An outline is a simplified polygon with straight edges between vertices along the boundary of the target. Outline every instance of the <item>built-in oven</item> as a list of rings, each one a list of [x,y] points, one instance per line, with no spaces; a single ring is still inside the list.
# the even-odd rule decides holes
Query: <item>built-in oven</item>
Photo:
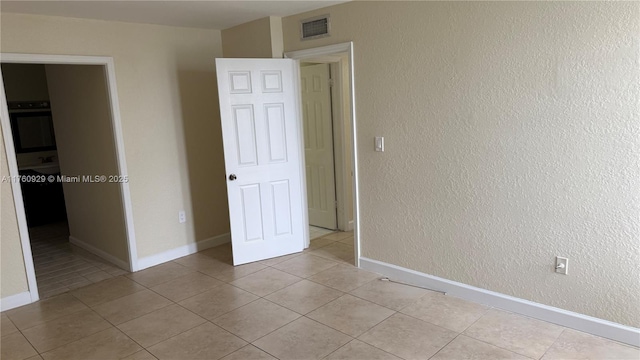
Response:
[[[9,113],[10,117],[14,143],[16,153],[22,153],[42,151],[56,150],[56,145],[50,104],[48,101],[22,102],[8,102]]]

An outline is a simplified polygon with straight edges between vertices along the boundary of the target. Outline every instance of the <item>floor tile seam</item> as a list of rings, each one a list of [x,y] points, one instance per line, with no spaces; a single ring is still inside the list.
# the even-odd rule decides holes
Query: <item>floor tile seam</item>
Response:
[[[70,344],[74,342],[82,340],[88,337],[109,329],[110,328],[114,328],[114,326],[95,311],[89,307],[88,311],[89,310],[99,317],[102,320],[106,322],[109,326],[109,328],[102,329],[100,330],[85,334],[80,338],[74,340],[60,345],[54,348],[49,349],[43,352],[41,352],[33,346],[40,355],[58,349],[62,347]],[[75,314],[80,311],[75,312],[55,319],[53,319],[43,323],[35,326],[39,326],[52,321],[68,316]],[[82,309],[81,311],[88,309]],[[24,337],[28,340],[26,336]]]
[[[324,359],[328,358],[328,357],[342,348],[355,340],[359,341],[378,350],[397,358],[405,360],[401,357],[400,356],[387,351],[376,346],[372,344],[370,344],[358,338],[363,335],[364,335],[364,333],[350,341],[344,345],[335,350],[323,358]]]
[[[59,289],[57,288],[67,287],[67,285],[63,285],[60,283],[42,284],[42,282],[39,283],[41,283],[38,287],[39,294],[40,293],[44,291],[45,292],[51,290],[50,287],[55,286],[53,289]]]
[[[365,284],[347,293],[350,295],[358,298],[375,304],[386,308],[394,311],[399,312],[405,308],[410,305],[403,306],[402,308],[398,310],[394,309],[388,307],[383,304],[378,303],[375,301],[368,299],[367,299],[363,297],[352,293],[364,286],[369,284],[374,281],[378,280],[380,279],[373,279]]]
[[[60,275],[64,275],[68,274],[72,272],[76,272],[77,271],[76,269],[72,269],[72,267],[68,267],[60,269],[49,272],[44,272],[41,270],[36,270],[36,279],[41,278],[45,276],[49,276],[53,273],[59,271],[66,271],[66,272],[58,274],[54,274],[56,275],[53,277]]]
[[[233,287],[250,294],[259,297],[257,298],[262,298],[263,296],[258,295],[251,292],[247,290],[241,288],[235,285],[230,282],[226,282],[222,280],[216,279],[217,280],[222,282],[227,285],[233,286]],[[205,292],[215,289],[216,288],[212,288],[195,295],[189,297],[178,301],[177,302],[172,300],[168,299],[169,300],[181,306],[183,306],[177,303],[182,302],[183,302],[192,298],[196,296],[198,296],[204,293]],[[215,287],[221,287],[223,284],[220,285]],[[147,288],[152,291],[154,291],[150,288]],[[237,278],[236,280],[232,280],[234,281],[238,280]],[[264,295],[266,296],[270,295],[269,293],[268,295]]]
[[[555,326],[556,326],[562,329],[559,333],[554,339],[552,343],[538,359],[542,358],[546,353],[557,341],[560,337],[568,328],[564,326],[560,325],[544,320],[538,319],[533,317],[518,313],[506,310],[501,309],[496,307],[490,307],[485,313],[482,317],[477,320],[478,321],[483,317],[491,310],[496,310],[510,314],[520,318],[541,322]],[[530,356],[510,350],[506,349],[504,350],[510,351],[519,355],[531,358]],[[467,334],[464,335],[475,339],[474,337]],[[479,339],[475,340],[478,340],[486,343],[487,342]],[[497,346],[497,345],[490,344],[490,345]],[[465,332],[469,329],[467,328]]]
[[[366,330],[356,336],[355,336],[348,334],[347,335],[351,336],[356,339],[363,335],[370,330],[379,325],[383,322],[388,319],[392,316],[398,313],[396,312],[398,311],[392,310],[394,312],[389,315],[381,320],[377,322],[372,326],[371,326]],[[332,328],[334,328],[329,325],[325,324],[325,325],[330,327]],[[341,330],[335,329],[336,330],[342,332]]]
[[[265,352],[266,353],[274,358],[278,360],[281,360],[276,355],[269,352],[265,349],[264,349],[253,343],[251,343],[247,344],[255,347],[261,351]],[[256,340],[257,341],[260,339]],[[238,350],[240,350],[239,348]]]
[[[117,324],[112,322],[105,317],[98,313],[105,321],[109,322],[112,326],[117,327],[125,323],[138,319],[151,313],[157,311],[164,309],[172,305],[176,305],[180,306],[180,305],[170,300],[165,298],[167,300],[171,302],[171,303],[165,305],[159,308],[143,314],[136,316],[133,317],[127,320]],[[99,306],[105,304],[107,303],[103,303],[95,306]],[[162,295],[157,294],[161,297]],[[201,318],[202,316],[197,315]]]
[[[300,314],[296,313],[297,315],[301,315],[291,320],[275,329],[272,330],[256,339],[252,341],[248,341],[243,338],[240,336],[233,333],[228,330],[225,329],[220,325],[213,323],[213,320],[210,320],[210,322],[235,336],[248,343],[255,346],[254,343],[266,336],[299,319],[305,316]],[[227,314],[240,308],[248,305],[258,300],[258,298],[250,303],[244,305],[235,309],[234,309],[227,313],[219,316],[214,319],[215,320]],[[279,306],[281,305],[275,304]]]
[[[569,328],[562,325],[561,325],[545,320],[540,319],[535,317],[524,314],[509,310],[506,310],[498,307],[492,306],[491,305],[491,310],[496,310],[500,312],[509,314],[522,318],[534,321],[535,322],[540,322],[551,325],[557,327],[561,328],[564,330]]]
[[[146,347],[140,344],[129,336],[124,330],[120,329],[120,326],[128,322],[130,321],[128,321],[119,325],[119,326],[115,326],[115,327],[126,335],[139,345],[144,349],[150,352],[148,349],[149,348],[159,344],[165,341],[169,340],[169,339],[182,334],[193,329],[206,323],[207,322],[212,322],[207,319],[199,315],[194,313],[194,315],[195,315],[205,321],[199,323],[184,330],[168,338],[155,343],[151,344],[147,346]],[[185,310],[192,312],[190,310],[186,309]],[[148,313],[144,315],[147,315],[151,313]],[[217,326],[217,325],[212,323],[212,324]],[[161,308],[164,309],[165,307]],[[172,304],[168,305],[169,306]],[[160,310],[162,309],[157,309]],[[158,310],[153,310],[156,311]]]
[[[42,269],[36,269],[35,271],[41,275],[36,275],[41,277],[43,276],[50,275],[58,272],[65,271],[69,272],[69,270],[76,272],[83,271],[91,269],[91,270],[96,269],[96,271],[101,269],[94,265],[89,263],[85,263],[81,264],[76,264],[67,266],[56,270],[50,271],[44,271],[44,273]],[[59,274],[63,274],[65,273],[61,273]]]
[[[323,258],[329,260],[338,262],[336,260],[336,259],[326,256],[318,254],[310,254],[308,255],[312,255]],[[334,256],[340,260],[347,261],[335,255]],[[323,248],[321,248],[317,249],[311,250],[311,252],[322,249]]]
[[[563,334],[564,334],[567,329],[565,328],[560,334],[553,342],[545,351],[539,358],[540,359],[542,359],[549,351],[558,341],[562,335]]]
[[[17,332],[29,343],[29,344],[35,352],[39,355],[41,354],[40,352],[34,345],[25,335],[22,331],[23,330],[18,329],[16,325]],[[7,336],[9,336],[15,334],[16,332],[6,335]],[[5,336],[2,336],[2,338],[5,337]],[[25,330],[27,330],[26,328]],[[14,325],[15,327],[15,324]]]
[[[250,343],[252,345],[268,353],[266,350],[258,346],[256,343],[257,342],[263,338],[270,335],[272,333],[281,329],[289,324],[302,318],[306,318],[306,319],[314,322],[322,326],[327,327],[331,329],[349,337],[350,339],[345,345],[355,339],[353,336],[344,333],[327,325],[310,318],[309,318],[305,315],[301,315],[301,316],[274,330],[257,339]],[[278,357],[269,353],[271,355],[277,358]],[[342,347],[341,345],[339,348]]]
[[[354,291],[359,288],[360,288],[360,286],[352,290],[347,291],[346,292],[343,290],[333,287],[330,285],[321,283],[315,280],[310,279],[310,278],[318,274],[315,274],[304,280],[307,280],[313,282],[317,284],[322,285],[329,288],[340,291],[346,294],[350,294],[351,293],[349,292]],[[371,281],[365,283],[367,284]],[[375,279],[371,280],[372,281],[377,279]],[[356,296],[352,294],[351,294],[351,295]]]
[[[293,312],[301,316],[295,319],[297,319],[300,317],[307,315],[305,314],[299,313],[298,311],[291,309],[284,305],[280,304],[277,303],[271,300],[266,298],[267,297],[262,297],[261,299],[265,300],[271,303],[284,308]],[[284,288],[280,290],[283,290],[287,288]],[[307,313],[307,314],[312,311],[314,310],[312,310]],[[322,304],[320,307],[323,306]],[[280,291],[279,289],[278,291]],[[268,294],[267,296],[269,296]]]
[[[257,301],[262,298],[257,298],[247,303],[232,309],[216,316],[211,319],[205,318],[207,320],[215,324],[214,322],[216,320],[223,316],[224,316],[234,311],[251,304]],[[199,316],[204,318],[203,316],[197,315]],[[218,327],[219,325],[216,324]]]
[[[161,296],[166,298],[165,296],[159,293],[153,289],[153,288],[157,287],[161,285],[166,285],[168,282],[180,279],[181,278],[188,275],[190,275],[193,273],[189,273],[174,279],[158,284],[151,286],[153,287],[148,287],[147,289]],[[175,301],[167,298],[167,300],[169,300],[176,303],[201,294],[207,291],[212,290],[223,285],[224,284],[216,284],[214,287],[205,289],[205,290],[197,293],[197,294],[190,296],[186,298]],[[199,271],[195,271],[195,272],[208,277],[212,279],[220,282],[225,283],[224,281],[213,277],[207,274],[203,273]]]
[[[206,321],[201,323],[200,323],[190,328],[161,341],[153,344],[146,347],[139,345],[157,359],[156,355],[150,350],[150,348],[170,340],[196,328],[200,326],[205,325],[205,323],[209,323],[214,326],[223,331],[241,340],[246,343],[246,344],[234,351],[230,353],[223,355],[222,357],[226,356],[234,352],[251,343],[234,334],[220,326],[205,318],[204,319],[202,316],[195,314]]]
[[[81,299],[73,293],[76,291],[83,289],[83,288],[74,289],[69,291],[68,294],[72,296],[89,308],[92,308],[112,301],[117,300],[122,298],[142,291],[146,289],[151,290],[143,285],[136,282],[136,284],[144,287],[144,289],[139,289],[133,292],[125,294],[116,298],[110,299],[108,301],[104,301],[96,304],[90,305],[86,303]],[[105,279],[101,281],[87,285],[86,287],[98,284],[101,282],[117,278],[118,277],[114,277],[109,279]]]
[[[69,255],[62,259],[51,259],[47,261],[42,262],[41,260],[38,264],[39,271],[47,270],[53,267],[66,265],[73,266],[87,264],[89,264],[89,262],[77,255]]]
[[[328,246],[336,243],[336,241],[331,241],[333,242],[324,245],[312,248],[311,247],[311,243],[310,246],[304,249],[303,251],[309,251],[309,252],[321,249]],[[313,239],[316,240],[318,239]]]
[[[293,309],[291,309],[284,305],[280,304],[277,303],[271,300],[266,298],[266,297],[271,295],[275,293],[275,292],[265,296],[265,297],[262,298],[264,299],[289,310],[293,311],[302,316],[305,316],[314,311],[332,302],[348,293],[346,293],[342,291],[325,286],[326,287],[332,290],[333,290],[337,291],[341,293],[338,297],[307,312],[303,314]],[[295,284],[292,284],[282,289],[275,291],[277,292],[285,289]],[[316,284],[324,286],[324,285],[316,283],[314,284]]]
[[[418,320],[431,324],[455,333],[462,334],[468,329],[481,319],[481,318],[492,308],[487,306],[487,309],[485,309],[481,316],[480,316],[464,329],[465,330],[460,331],[449,329],[441,325],[436,324],[431,322],[403,312],[403,310],[404,310],[410,306],[414,305],[419,300],[415,300],[417,301],[413,303],[403,307],[403,308],[397,311],[397,312],[401,314],[412,318]],[[465,336],[470,336],[465,334]]]
[[[346,333],[341,330],[337,329],[330,325],[324,323],[318,320],[312,318],[308,316],[310,314],[309,313],[305,315],[303,315],[303,316],[308,319],[327,327],[328,327],[333,330],[337,331],[352,338],[353,339],[359,339],[359,337],[363,335],[370,330],[377,326],[384,321],[395,314],[395,313],[390,315],[369,328],[367,330],[356,336],[351,335]]]
[[[125,357],[133,354],[143,349],[144,349],[144,347],[131,338],[125,333],[116,326],[112,325],[114,324],[108,323],[112,326],[110,328],[104,329],[99,331],[75,340],[58,347],[46,351],[38,354],[41,355],[41,356],[46,353],[51,352],[74,343],[79,342],[89,337],[97,334],[101,332],[109,330],[114,329],[126,337],[140,347],[141,348],[137,350],[130,354],[125,355]]]
[[[480,339],[465,332],[467,331],[465,330],[466,331],[459,334],[464,336],[483,343],[509,352],[526,358],[528,359],[532,359],[536,360],[541,358],[545,355],[544,354],[538,358],[534,358],[528,355],[523,354],[518,352],[511,349],[506,348],[496,344],[494,344],[482,339]],[[545,354],[557,340],[557,338],[549,348],[545,350]],[[473,325],[470,325],[467,329],[471,327]],[[480,320],[479,318],[476,322]]]
[[[33,258],[38,264],[36,268],[40,271],[47,270],[55,266],[68,265],[68,264],[78,260],[75,256],[71,255],[66,255],[62,258],[56,258],[48,257],[43,259],[37,255]],[[85,260],[80,260],[83,261]]]
[[[84,310],[91,309],[89,306],[84,303],[81,304],[85,306],[85,308],[79,309],[70,313],[63,315],[55,317],[46,321],[44,321],[28,327],[28,328],[21,329],[16,325],[15,321],[11,320],[11,316],[7,314],[6,314],[19,331],[25,331],[48,322],[59,319],[63,317],[71,315]],[[76,298],[76,300],[80,300],[78,299]],[[64,294],[59,294],[62,295]]]
[[[46,291],[49,290],[66,286],[72,285],[78,283],[79,281],[74,282],[69,284],[64,284],[65,281],[73,280],[71,279],[81,277],[83,281],[89,281],[90,283],[94,283],[84,278],[86,277],[78,276],[79,277],[74,276],[73,278],[68,279],[55,282],[41,281],[38,282],[38,292]],[[47,300],[44,297],[43,300]]]
[[[86,278],[85,276],[79,274],[76,276],[83,279],[83,280],[88,282],[92,284],[96,283],[98,282],[94,282]],[[70,286],[77,283],[78,282],[74,282],[74,283],[69,284],[66,286]],[[57,282],[54,284],[60,283],[62,282]],[[108,279],[104,279],[102,280],[106,280]],[[70,280],[72,279],[67,279]],[[62,280],[65,281],[67,280]],[[101,279],[100,281],[102,281]]]
[[[503,347],[498,345],[494,344],[488,342],[474,337],[464,333],[459,334],[463,336],[464,336],[483,343],[506,351],[526,358],[529,359],[536,360],[542,358],[542,356],[539,358],[534,358],[530,356],[522,354],[512,350]]]
[[[256,273],[260,271],[264,270],[269,266],[263,265],[266,267],[253,272],[252,272],[237,278],[232,279],[234,280],[229,281],[222,279],[214,277],[216,276],[205,274],[219,281],[229,284],[234,281],[239,280],[246,277]],[[231,270],[231,269],[227,270],[223,270],[222,272],[223,272]],[[215,273],[218,274],[220,273]]]
[[[419,321],[446,331],[451,332],[456,334],[456,338],[459,335],[463,334],[463,332],[460,332],[446,328],[440,325],[435,324],[428,321],[417,318],[407,314],[405,314],[400,311],[396,311],[396,314],[400,314],[411,318]],[[464,335],[467,336],[469,335]]]
[[[276,268],[274,269],[279,270],[285,272],[288,274],[299,277],[303,279],[307,279],[323,271],[327,270],[336,266],[340,264],[339,263],[335,263],[335,264],[325,269],[323,269],[319,271],[309,275],[305,276],[304,277],[299,274],[292,273],[282,269]],[[322,258],[324,259],[322,260],[328,260],[326,259]]]
[[[256,294],[250,291],[251,290],[244,289],[231,283],[227,284],[235,287],[241,290],[248,292],[253,295],[258,297],[263,298],[281,290],[305,280],[304,278],[297,277],[301,280],[298,280],[292,283],[287,285],[284,287],[263,295]],[[280,271],[284,272],[285,271],[279,270]],[[286,273],[290,275],[292,274]],[[295,276],[295,275],[291,275],[293,276]],[[277,270],[279,269],[274,269]]]

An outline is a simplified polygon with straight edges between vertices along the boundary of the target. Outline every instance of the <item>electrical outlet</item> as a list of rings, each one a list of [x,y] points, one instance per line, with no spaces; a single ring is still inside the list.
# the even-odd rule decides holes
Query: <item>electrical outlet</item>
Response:
[[[185,223],[186,221],[186,214],[184,210],[180,211],[179,212],[179,222],[181,223]]]
[[[562,257],[558,257],[557,255],[555,265],[555,272],[560,274],[567,275],[568,271],[568,258]]]

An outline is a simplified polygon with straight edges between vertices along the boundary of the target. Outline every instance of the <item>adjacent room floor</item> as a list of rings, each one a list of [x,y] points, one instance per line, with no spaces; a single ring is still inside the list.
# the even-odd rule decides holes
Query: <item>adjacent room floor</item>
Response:
[[[353,267],[353,233],[333,233],[312,241],[311,248],[301,253],[235,267],[231,266],[231,248],[227,244],[135,273],[109,279],[29,305],[2,313],[1,359],[168,359],[177,360],[200,359],[406,359],[567,359],[588,357],[594,359],[638,359],[640,352],[635,348],[558,326],[415,287],[380,280],[380,275]]]
[[[66,222],[43,225],[29,228],[29,233],[36,276],[40,297],[43,299],[120,275],[126,274],[127,272],[80,248],[70,243],[68,226]]]
[[[315,239],[332,233],[335,231],[327,229],[310,225],[309,228],[310,239]]]

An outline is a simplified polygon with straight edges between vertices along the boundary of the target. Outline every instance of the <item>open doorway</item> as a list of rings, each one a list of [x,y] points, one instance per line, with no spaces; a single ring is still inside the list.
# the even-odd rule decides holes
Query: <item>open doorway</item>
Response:
[[[337,216],[337,209],[334,142],[334,118],[332,111],[335,100],[331,97],[336,91],[332,91],[331,64],[327,63],[318,63],[311,61],[300,62],[300,83],[304,141],[307,190],[307,202],[309,214],[309,232],[311,240],[332,233],[338,229]]]
[[[351,42],[319,49],[305,50],[284,54],[290,59],[216,59],[216,66],[224,148],[228,201],[230,216],[233,264],[239,265],[296,253],[308,248],[310,252],[328,250],[326,257],[339,259],[359,266],[357,165],[353,87],[353,54]],[[304,157],[304,134],[302,121],[300,60],[315,62],[322,55],[338,55],[336,62],[342,62],[346,68],[344,79],[349,84],[345,103],[350,104],[343,128],[349,129],[349,135],[338,133],[351,139],[349,145],[342,141],[335,143],[351,149],[350,171],[343,171],[336,183],[336,194],[345,206],[351,204],[353,211],[353,221],[346,221],[349,225],[353,224],[353,233],[330,234],[322,239],[332,243],[314,250],[309,238],[306,180],[306,169]],[[339,190],[345,184],[351,184],[351,202],[346,196],[341,197]],[[334,238],[326,238],[333,235],[350,237],[343,243]],[[333,161],[338,161],[342,157],[336,156]],[[338,227],[342,219],[338,216]]]
[[[123,274],[135,268],[130,217],[130,201],[128,197],[128,179],[121,160],[122,137],[118,135],[117,100],[105,59],[74,57],[67,57],[67,62],[49,55],[45,61],[38,62],[37,55],[2,54],[2,76],[3,134],[12,185],[18,223],[32,301],[47,297]]]
[[[300,80],[301,108],[303,123],[308,211],[309,217],[309,250],[330,252],[342,259],[358,266],[359,250],[358,242],[354,232],[357,204],[354,162],[355,115],[353,101],[351,43],[286,53],[286,57],[298,60]]]

